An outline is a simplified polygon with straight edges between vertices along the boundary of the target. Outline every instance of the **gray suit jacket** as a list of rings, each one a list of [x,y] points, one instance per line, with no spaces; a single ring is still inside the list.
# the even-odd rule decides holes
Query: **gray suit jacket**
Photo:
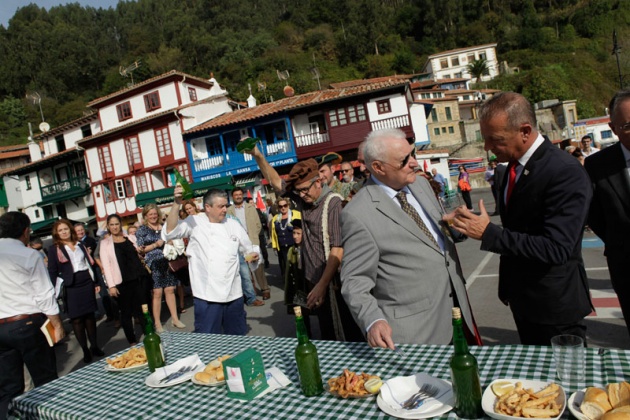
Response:
[[[451,309],[453,305],[452,290],[456,292],[464,319],[470,330],[474,331],[472,317],[460,264],[451,234],[442,229],[446,247],[444,255],[440,250],[384,191],[372,181],[368,181],[342,212],[343,257],[341,275],[343,296],[360,328],[365,332],[368,326],[377,319],[385,319],[393,329],[393,339],[395,343],[448,344],[452,338]],[[420,177],[408,188],[437,226],[441,227],[442,211],[428,182]]]

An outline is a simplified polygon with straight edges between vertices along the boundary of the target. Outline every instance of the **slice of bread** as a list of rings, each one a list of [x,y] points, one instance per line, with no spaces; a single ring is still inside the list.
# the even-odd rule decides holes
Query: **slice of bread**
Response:
[[[583,414],[591,420],[599,420],[608,411],[612,410],[612,406],[609,402],[607,392],[601,389],[594,387],[589,387],[586,391],[582,402],[580,408]]]
[[[630,385],[626,382],[619,383],[611,383],[606,386],[609,401],[613,408],[630,405]]]

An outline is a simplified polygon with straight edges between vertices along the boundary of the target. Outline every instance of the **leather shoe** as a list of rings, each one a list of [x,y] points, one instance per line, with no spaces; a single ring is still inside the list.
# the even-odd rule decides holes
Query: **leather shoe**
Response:
[[[268,290],[264,290],[266,291],[262,291],[262,298],[263,300],[267,300],[270,299],[270,291]]]
[[[91,351],[92,355],[99,357],[101,357],[105,355],[103,351],[97,347],[91,347]]]
[[[262,306],[266,303],[264,301],[257,299],[256,298],[253,302],[248,305],[249,306]]]

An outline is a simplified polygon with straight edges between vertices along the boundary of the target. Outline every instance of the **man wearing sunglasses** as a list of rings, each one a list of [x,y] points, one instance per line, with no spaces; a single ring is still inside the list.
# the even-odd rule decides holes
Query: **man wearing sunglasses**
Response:
[[[294,202],[302,217],[303,233],[302,254],[302,265],[305,277],[312,288],[307,297],[307,305],[318,318],[322,339],[329,340],[363,341],[363,335],[354,322],[339,289],[338,269],[343,255],[341,243],[340,215],[342,207],[342,197],[333,193],[320,174],[318,162],[313,158],[300,162],[293,166],[286,182],[282,180],[277,172],[267,161],[258,147],[246,152],[254,157],[263,175],[274,189],[277,195],[283,196],[286,190],[292,192]],[[326,235],[323,234],[326,225]]]
[[[372,347],[395,348],[395,343],[448,344],[452,339],[451,308],[459,305],[469,331],[476,331],[452,235],[441,223],[442,211],[430,184],[425,178],[416,176],[415,146],[408,141],[404,132],[395,129],[370,132],[362,148],[364,160],[372,175],[342,212],[342,231],[344,255],[341,274],[343,295],[358,324],[366,334],[368,342]]]
[[[619,142],[602,150],[598,153],[586,158],[584,166],[593,185],[593,197],[588,218],[588,224],[591,228],[603,241],[605,245],[605,254],[613,287],[618,296],[621,308],[630,334],[630,271],[628,262],[630,258],[630,243],[627,236],[630,231],[630,90],[624,90],[617,93],[611,101],[609,106],[611,121],[609,125],[612,130],[619,138]]]

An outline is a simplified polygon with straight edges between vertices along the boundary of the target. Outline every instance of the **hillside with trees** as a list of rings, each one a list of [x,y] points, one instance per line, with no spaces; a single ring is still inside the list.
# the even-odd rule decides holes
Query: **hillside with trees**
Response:
[[[249,94],[248,83],[260,102],[281,98],[285,82],[278,79],[276,70],[289,70],[289,82],[298,94],[319,89],[311,69],[317,67],[321,85],[352,79],[420,72],[428,55],[448,49],[497,42],[498,59],[520,68],[518,74],[501,76],[481,87],[519,91],[534,102],[546,99],[578,99],[579,118],[602,115],[611,96],[619,87],[616,58],[613,54],[613,29],[618,33],[620,65],[624,86],[630,82],[630,46],[626,40],[630,34],[630,1],[620,0],[178,0],[122,0],[115,9],[98,9],[72,4],[45,9],[32,4],[19,9],[6,28],[0,27],[0,144],[23,143],[28,135],[27,122],[38,125],[41,120],[39,107],[25,97],[28,93],[39,92],[44,116],[53,127],[79,117],[86,111],[85,105],[91,100],[125,87],[131,80],[120,75],[119,70],[140,59],[142,64],[133,74],[135,82],[175,69],[201,77],[209,77],[211,71],[235,100],[245,100]],[[258,83],[266,84],[266,91],[258,92]]]

